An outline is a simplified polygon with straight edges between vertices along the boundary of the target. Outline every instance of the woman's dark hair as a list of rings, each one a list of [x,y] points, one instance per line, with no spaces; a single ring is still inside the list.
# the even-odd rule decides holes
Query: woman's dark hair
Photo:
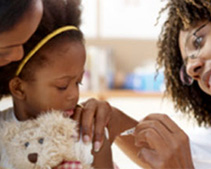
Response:
[[[79,28],[81,21],[81,17],[80,0],[43,0],[44,11],[42,20],[36,31],[29,40],[24,46],[25,55],[34,48],[36,44],[42,40],[45,36],[51,33],[55,30],[59,28],[64,26],[71,25]],[[9,85],[9,81],[14,78],[17,68],[20,63],[24,58],[20,61],[11,63],[8,65],[0,68],[0,99],[5,96],[10,95]],[[19,77],[24,80],[33,80],[34,72],[42,66],[44,66],[47,58],[38,52],[33,55],[29,61],[26,64],[20,74]],[[53,38],[46,44],[45,44],[40,50],[44,47],[61,43],[65,40],[71,41],[75,41],[83,43],[83,35],[81,31],[71,30],[60,34]]]
[[[169,0],[165,8],[161,12],[161,13],[167,9],[168,11],[168,17],[166,21],[163,26],[162,31],[159,38],[158,45],[159,51],[157,59],[158,68],[164,67],[165,80],[166,88],[166,94],[168,94],[172,97],[176,109],[189,114],[193,113],[194,116],[198,122],[199,125],[211,125],[211,96],[203,92],[199,87],[197,82],[195,82],[190,86],[184,86],[180,79],[179,72],[183,62],[179,46],[179,31],[187,29],[191,26],[194,26],[198,21],[209,20],[211,19],[211,0]]]
[[[17,24],[22,18],[26,12],[30,10],[31,6],[32,7],[35,0],[1,0],[0,3],[0,33],[7,31],[13,28],[13,26]]]

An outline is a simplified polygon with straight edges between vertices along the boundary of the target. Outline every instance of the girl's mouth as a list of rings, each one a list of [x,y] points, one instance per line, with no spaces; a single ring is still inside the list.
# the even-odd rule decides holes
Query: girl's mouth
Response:
[[[74,113],[74,109],[70,109],[65,111],[64,112],[64,116],[67,117],[71,117]]]

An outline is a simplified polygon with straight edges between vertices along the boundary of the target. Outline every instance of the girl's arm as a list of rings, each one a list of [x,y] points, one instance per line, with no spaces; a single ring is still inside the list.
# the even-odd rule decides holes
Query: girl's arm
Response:
[[[110,121],[108,126],[110,135],[111,135],[111,141],[113,141],[114,140],[118,147],[134,162],[138,165],[145,168],[149,168],[149,166],[142,161],[140,159],[138,155],[140,148],[135,146],[135,139],[133,135],[123,136],[119,136],[121,132],[125,131],[125,130],[129,129],[138,125],[138,122],[125,114],[121,111],[118,109],[113,107],[113,115]]]

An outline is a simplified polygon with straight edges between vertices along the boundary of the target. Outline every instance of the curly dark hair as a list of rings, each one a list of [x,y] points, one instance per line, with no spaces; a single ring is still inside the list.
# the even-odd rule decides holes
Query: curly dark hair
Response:
[[[159,51],[157,59],[158,69],[164,67],[165,80],[166,88],[166,94],[171,96],[174,103],[176,109],[188,114],[193,114],[199,125],[211,126],[211,97],[202,91],[198,85],[198,83],[194,81],[194,83],[190,86],[184,86],[180,79],[179,72],[183,62],[179,46],[179,34],[180,30],[184,30],[189,28],[190,26],[194,26],[197,22],[211,19],[211,0],[169,0],[165,8],[161,10],[160,15],[163,11],[168,10],[168,17],[163,26],[161,33],[159,37],[158,44]]]
[[[51,33],[55,30],[59,28],[67,25],[71,25],[79,27],[81,22],[81,0],[43,0],[44,12],[43,17],[40,24],[38,28],[34,34],[24,46],[24,51],[26,55],[38,42],[39,42],[47,35]],[[0,68],[0,98],[5,97],[10,95],[9,83],[11,79],[15,77],[15,73],[20,63],[23,59],[20,61],[11,63],[8,65]],[[24,80],[33,80],[34,78],[33,76],[35,71],[46,64],[47,57],[38,51],[26,64],[20,74],[19,77]],[[67,40],[73,42],[71,41],[76,41],[82,43],[84,42],[82,31],[71,30],[62,33],[51,39],[48,43],[43,46],[40,50],[45,47],[53,46],[57,44],[60,44]]]

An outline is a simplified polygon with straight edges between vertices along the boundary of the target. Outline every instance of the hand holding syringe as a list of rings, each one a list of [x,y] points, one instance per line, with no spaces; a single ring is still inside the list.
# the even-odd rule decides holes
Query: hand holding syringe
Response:
[[[121,133],[120,132],[120,136],[124,136],[133,134],[135,130],[135,127],[128,129],[124,131]]]

